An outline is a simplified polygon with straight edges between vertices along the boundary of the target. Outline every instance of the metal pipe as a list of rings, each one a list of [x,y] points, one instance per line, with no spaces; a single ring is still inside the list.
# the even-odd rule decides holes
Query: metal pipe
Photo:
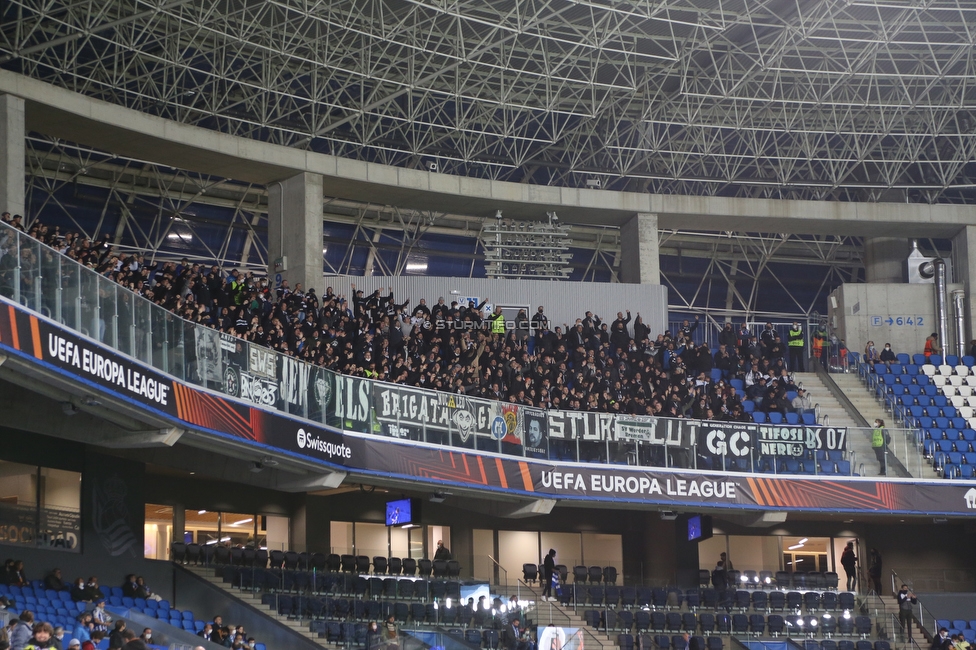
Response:
[[[956,347],[957,355],[961,358],[967,354],[966,347],[965,324],[965,291],[960,289],[952,291],[952,297],[954,308]]]
[[[948,350],[948,318],[946,296],[946,265],[944,259],[940,258],[933,259],[935,291],[935,304],[938,329],[939,344],[942,348],[944,352]]]

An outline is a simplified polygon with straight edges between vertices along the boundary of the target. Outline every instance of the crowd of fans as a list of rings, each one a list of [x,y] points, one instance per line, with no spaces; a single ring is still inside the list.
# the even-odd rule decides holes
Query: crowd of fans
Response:
[[[81,650],[95,650],[104,639],[108,639],[107,647],[111,650],[147,650],[152,647],[159,647],[154,641],[153,630],[147,627],[140,632],[127,628],[125,620],[116,620],[106,608],[106,598],[95,575],[85,579],[80,577],[68,585],[63,581],[60,569],[55,568],[43,579],[45,590],[69,591],[72,601],[86,604],[71,630],[35,618],[34,612],[26,610],[11,618],[6,628],[0,626],[0,650],[67,650],[72,647]],[[232,650],[252,650],[256,645],[256,639],[248,635],[243,625],[227,625],[219,614],[197,635]],[[160,600],[159,596],[150,589],[142,576],[128,574],[120,588],[124,597]],[[8,559],[0,576],[4,585],[26,587],[31,585],[25,574],[23,561]],[[7,609],[12,603],[7,599],[0,596],[0,608]]]
[[[788,348],[770,323],[759,333],[727,323],[718,335],[718,349],[694,344],[692,334],[700,323],[686,321],[679,331],[653,335],[638,313],[633,319],[629,310],[607,320],[588,311],[573,323],[553,327],[541,306],[531,317],[522,309],[511,326],[497,327],[501,312],[486,314],[481,307],[438,299],[432,306],[422,299],[415,303],[378,290],[366,295],[353,284],[348,296],[328,287],[321,293],[301,285],[270,287],[266,277],[189,261],[149,263],[142,254],[121,254],[106,235],[97,241],[35,222],[25,232],[56,250],[189,321],[207,326],[344,374],[546,408],[730,420],[750,420],[741,403],[752,399],[757,410],[785,412],[810,408],[807,397],[788,399],[786,394],[797,390],[788,371]],[[729,383],[732,378],[743,379],[744,395]],[[21,220],[5,215],[4,220],[23,231]]]

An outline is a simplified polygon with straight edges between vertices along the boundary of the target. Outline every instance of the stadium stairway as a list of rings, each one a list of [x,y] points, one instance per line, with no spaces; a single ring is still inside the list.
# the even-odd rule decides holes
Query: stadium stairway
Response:
[[[858,423],[851,417],[838,399],[832,393],[816,373],[795,373],[795,383],[807,390],[813,403],[819,405],[819,416],[822,423],[826,415],[828,426],[841,427],[859,427]],[[852,465],[857,473],[878,475],[878,465],[871,447],[870,436],[861,429],[852,432],[848,439],[849,449],[854,455]],[[856,383],[857,375],[838,374],[831,376],[848,397],[850,397],[837,380],[841,378],[853,377]],[[865,467],[865,473],[858,470],[862,463]],[[862,386],[861,391],[866,393]]]
[[[534,601],[523,610],[523,618],[529,621],[534,625],[545,626],[551,623],[559,627],[586,630],[587,636],[584,647],[591,648],[594,644],[598,644],[597,650],[619,650],[616,640],[616,632],[596,629],[588,625],[581,615],[582,608],[578,613],[571,607],[565,607],[554,601],[543,601],[541,597],[542,590],[541,586],[529,586],[524,583],[518,586],[500,587],[492,588],[504,599],[514,595],[523,600]]]
[[[216,575],[213,567],[182,565],[178,568],[190,573],[213,589],[218,590],[224,596],[232,599],[253,613],[253,617],[263,617],[267,619],[272,619],[279,625],[290,631],[295,642],[287,644],[289,648],[300,649],[326,648],[328,650],[341,650],[342,646],[330,643],[310,631],[308,621],[300,622],[279,615],[271,605],[262,604],[260,593],[243,592],[222,581],[220,576]],[[225,620],[229,618],[238,618],[225,616]],[[301,639],[295,638],[297,634]],[[306,643],[301,643],[303,638]]]
[[[873,392],[867,389],[856,372],[834,374],[830,376],[862,417],[869,422],[873,422],[877,419],[883,420],[889,429],[896,426],[892,414],[886,412],[883,404],[877,400]],[[869,432],[858,431],[850,438],[852,442],[863,439],[869,441],[864,453],[857,449],[858,464],[863,463],[868,474],[876,474],[881,471],[870,444]],[[900,464],[904,467],[914,467],[918,462],[918,458],[906,458],[902,457],[907,450],[904,446],[896,445],[891,453],[895,454]],[[895,463],[889,470],[889,474],[900,476],[909,474],[899,472]]]

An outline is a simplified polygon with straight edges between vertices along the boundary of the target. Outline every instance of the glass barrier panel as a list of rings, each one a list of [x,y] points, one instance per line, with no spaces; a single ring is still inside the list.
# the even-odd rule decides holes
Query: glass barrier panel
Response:
[[[98,276],[98,290],[101,318],[101,333],[99,340],[113,349],[118,349],[118,291],[125,291],[110,279],[103,276]]]
[[[127,290],[120,288],[117,298],[117,336],[118,350],[130,356],[135,357],[136,328],[135,324],[136,304],[140,301],[140,297]]]

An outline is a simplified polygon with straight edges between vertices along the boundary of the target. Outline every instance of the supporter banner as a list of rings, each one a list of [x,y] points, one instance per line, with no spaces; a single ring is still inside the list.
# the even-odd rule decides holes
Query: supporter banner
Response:
[[[843,451],[847,449],[847,429],[842,427],[799,426],[795,425],[759,425],[755,444],[758,455],[799,457],[812,450],[823,451]]]
[[[566,411],[560,411],[550,410],[548,414],[548,436],[552,439],[560,439],[590,441],[602,441],[612,439],[613,433],[614,415],[605,413]]]
[[[491,438],[509,443],[521,444],[522,433],[518,406],[495,401],[469,397],[462,395],[439,393],[395,385],[374,383],[372,387],[373,402],[376,418],[386,434],[395,437],[414,437],[413,432],[426,430],[457,435],[462,443],[467,443],[470,438],[479,437]]]
[[[6,302],[0,309],[0,349],[18,352],[18,363],[37,360],[65,375],[102,387],[107,395],[133,400],[190,428],[259,443],[355,473],[478,487],[538,498],[639,502],[647,505],[820,511],[971,515],[976,513],[976,487],[968,481],[916,481],[710,473],[705,471],[587,465],[485,455],[459,447],[402,444],[376,435],[350,435],[176,381]],[[455,396],[456,402],[434,405],[447,411],[448,429],[455,434],[454,413],[467,412],[469,436],[495,441],[528,439],[528,450],[544,450],[546,440],[615,440],[618,424],[610,414],[553,412]],[[316,370],[308,376],[306,400],[325,404],[327,424],[370,434],[381,432],[373,406],[383,400],[376,390],[389,390],[389,402],[401,410],[411,390]],[[678,427],[682,437],[686,426],[699,455],[748,457],[751,443],[801,444],[807,449],[843,449],[847,431],[834,427],[802,427],[802,434],[779,431],[772,424],[763,432],[756,424],[683,421]],[[138,511],[136,493],[125,487],[134,479],[113,468],[89,467],[85,471],[99,477],[85,493],[84,502],[99,517],[84,526],[110,554],[124,555],[138,551],[142,523],[130,513]],[[236,348],[204,335],[210,343],[216,343],[216,358],[255,377],[271,373],[268,360]],[[304,377],[281,374],[281,361],[276,378],[292,387],[291,398],[299,404]],[[648,421],[620,416],[620,430],[625,435],[651,428]],[[57,529],[72,527],[45,523],[57,539]],[[209,345],[192,349],[215,353]],[[660,421],[656,427],[676,426]]]
[[[222,369],[222,392],[232,397],[237,397],[261,406],[277,408],[279,403],[278,355],[270,349],[256,345],[252,345],[241,339],[222,334],[220,342]]]
[[[635,441],[653,445],[673,447],[692,447],[697,422],[671,418],[662,418],[651,416],[641,416],[617,415],[614,422],[614,438],[619,441]]]
[[[526,407],[522,409],[525,450],[530,453],[546,455],[548,446],[548,420],[546,411],[536,408]]]
[[[757,425],[749,423],[704,421],[697,421],[697,455],[708,463],[720,463],[714,467],[719,467],[723,457],[749,459],[757,433]]]
[[[326,391],[328,395],[328,405],[326,423],[336,428],[361,432],[374,432],[372,406],[372,382],[366,379],[340,375],[335,373],[329,373],[326,377],[329,385]]]

